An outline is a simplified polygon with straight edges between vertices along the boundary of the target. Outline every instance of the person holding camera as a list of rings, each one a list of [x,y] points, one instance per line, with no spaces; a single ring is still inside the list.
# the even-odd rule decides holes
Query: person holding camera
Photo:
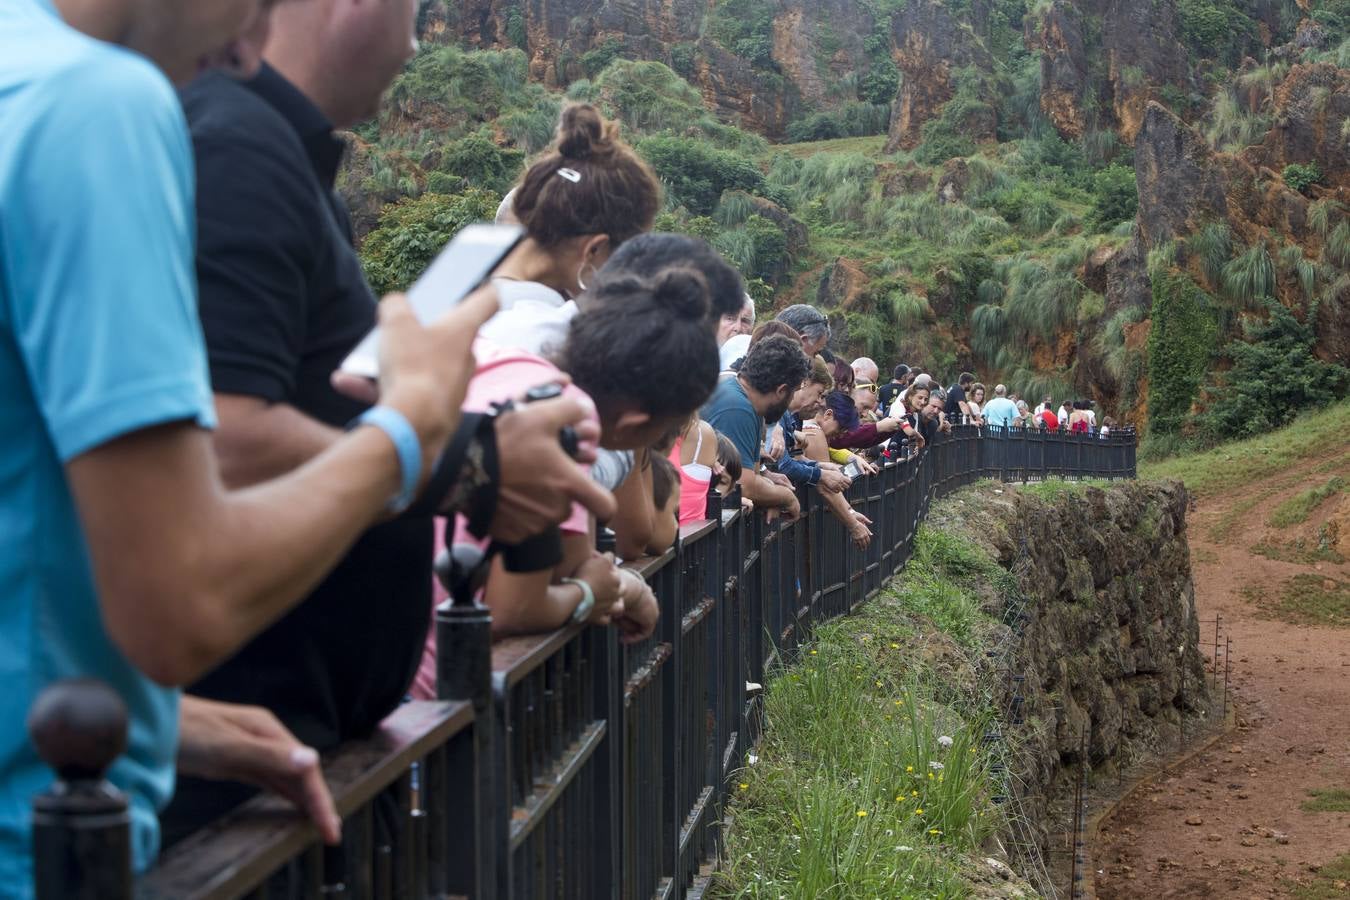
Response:
[[[803,428],[806,444],[805,453],[808,458],[820,462],[827,462],[829,458],[829,440],[832,435],[857,427],[858,415],[856,405],[850,395],[841,391],[832,391],[824,397],[824,406],[814,419],[805,423]],[[870,520],[852,508],[841,492],[822,492],[822,498],[833,514],[844,525],[856,547],[865,551],[871,540]],[[854,475],[861,474],[860,470],[854,470]],[[845,474],[850,472],[846,467]]]

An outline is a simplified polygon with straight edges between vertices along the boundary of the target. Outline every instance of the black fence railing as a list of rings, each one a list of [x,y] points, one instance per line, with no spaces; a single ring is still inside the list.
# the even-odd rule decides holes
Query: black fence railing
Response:
[[[488,618],[480,606],[443,604],[437,619],[442,701],[408,703],[390,716],[372,739],[345,746],[325,761],[325,771],[345,824],[341,848],[322,848],[314,830],[273,798],[259,797],[171,849],[152,871],[132,881],[124,800],[101,779],[110,758],[75,758],[63,736],[96,726],[111,734],[118,729],[118,698],[96,684],[68,682],[48,690],[34,719],[35,741],[60,778],[53,790],[35,799],[35,853],[39,896],[54,898],[308,898],[331,897],[671,898],[697,895],[716,863],[730,778],[760,734],[759,688],[772,665],[790,660],[816,624],[848,613],[876,593],[907,562],[931,500],[982,478],[1030,482],[1050,477],[1116,479],[1135,475],[1135,435],[1124,430],[1108,437],[960,426],[915,457],[888,462],[877,475],[856,481],[846,497],[873,522],[874,539],[862,552],[812,492],[798,521],[781,525],[710,500],[709,521],[685,527],[672,551],[632,565],[653,587],[663,613],[656,634],[638,645],[620,646],[611,629],[577,627],[489,644]]]

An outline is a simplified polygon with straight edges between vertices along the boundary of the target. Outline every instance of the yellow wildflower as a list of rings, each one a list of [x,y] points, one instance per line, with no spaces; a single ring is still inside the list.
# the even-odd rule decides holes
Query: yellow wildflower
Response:
[[[938,829],[934,828],[929,830],[929,833],[935,835],[940,835],[943,833]]]
[[[908,765],[907,767],[906,765],[906,772],[911,773],[914,771],[914,767],[912,765]]]
[[[914,812],[915,815],[922,815],[925,811],[921,808],[917,808]]]
[[[891,643],[890,645],[891,649],[899,649],[900,645],[897,643]]]
[[[749,786],[748,783],[740,783],[739,785],[739,789],[742,790],[747,790]]]
[[[865,818],[868,814],[866,810],[859,810],[856,814],[858,818]]]

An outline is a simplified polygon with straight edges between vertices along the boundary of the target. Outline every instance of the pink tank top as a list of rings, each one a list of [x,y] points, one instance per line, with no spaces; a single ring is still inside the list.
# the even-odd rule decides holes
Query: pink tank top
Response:
[[[680,497],[679,522],[681,526],[694,522],[703,521],[706,517],[707,495],[712,479],[712,472],[710,467],[698,463],[682,464],[682,447],[684,438],[682,434],[676,441],[669,458],[680,472]],[[701,428],[697,429],[698,439],[694,455],[696,460],[701,449],[703,437]]]

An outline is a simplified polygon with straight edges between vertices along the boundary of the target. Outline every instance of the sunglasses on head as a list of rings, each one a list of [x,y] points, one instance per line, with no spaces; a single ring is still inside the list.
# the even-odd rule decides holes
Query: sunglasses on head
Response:
[[[858,389],[874,392],[878,390],[878,385],[871,382],[855,382],[855,388]]]

